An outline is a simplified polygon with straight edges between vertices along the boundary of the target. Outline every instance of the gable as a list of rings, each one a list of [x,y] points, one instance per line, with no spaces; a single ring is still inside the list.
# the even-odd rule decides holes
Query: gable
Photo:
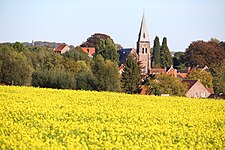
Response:
[[[188,90],[186,94],[187,97],[197,97],[201,98],[199,97],[205,98],[210,96],[211,94],[204,86],[199,80],[189,80],[189,82],[190,83],[186,82],[188,86]]]
[[[66,44],[60,44],[53,50],[56,52],[58,52],[62,54],[69,51],[70,49],[70,47]]]

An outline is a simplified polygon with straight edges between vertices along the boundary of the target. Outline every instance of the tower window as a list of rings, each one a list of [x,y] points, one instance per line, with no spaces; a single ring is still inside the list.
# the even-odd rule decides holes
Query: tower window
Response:
[[[147,48],[145,48],[145,52],[147,55]]]
[[[142,52],[144,55],[145,49],[145,48],[142,48]]]

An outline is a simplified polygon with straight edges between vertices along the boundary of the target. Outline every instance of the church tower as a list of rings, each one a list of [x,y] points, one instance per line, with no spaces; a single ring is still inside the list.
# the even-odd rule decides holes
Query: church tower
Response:
[[[142,73],[143,75],[147,75],[149,73],[151,66],[151,60],[150,47],[150,43],[149,36],[147,31],[147,27],[145,19],[144,14],[143,14],[140,30],[138,37],[137,46],[137,50],[138,60],[142,62],[142,68],[143,66]]]

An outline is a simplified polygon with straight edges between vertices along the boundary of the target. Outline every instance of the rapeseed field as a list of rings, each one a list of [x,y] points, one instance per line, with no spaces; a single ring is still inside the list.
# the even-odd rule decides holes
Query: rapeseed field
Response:
[[[179,97],[164,97],[122,94],[118,93],[84,91],[62,90],[28,87],[0,86],[0,149],[62,149],[159,149],[224,149],[225,145],[225,100],[201,99],[194,99]]]

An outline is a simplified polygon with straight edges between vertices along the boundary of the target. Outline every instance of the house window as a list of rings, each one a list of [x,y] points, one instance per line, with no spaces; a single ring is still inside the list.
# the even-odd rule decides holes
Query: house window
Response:
[[[200,96],[205,98],[206,97],[206,93],[204,92],[203,92],[200,94],[202,95]]]
[[[87,51],[89,55],[90,50],[88,48]]]
[[[142,70],[142,73],[147,73],[147,68],[145,66]]]
[[[145,52],[147,55],[147,48],[145,48]]]
[[[144,55],[145,48],[142,48],[142,52]]]
[[[195,92],[194,95],[194,97],[198,97],[198,92]]]

